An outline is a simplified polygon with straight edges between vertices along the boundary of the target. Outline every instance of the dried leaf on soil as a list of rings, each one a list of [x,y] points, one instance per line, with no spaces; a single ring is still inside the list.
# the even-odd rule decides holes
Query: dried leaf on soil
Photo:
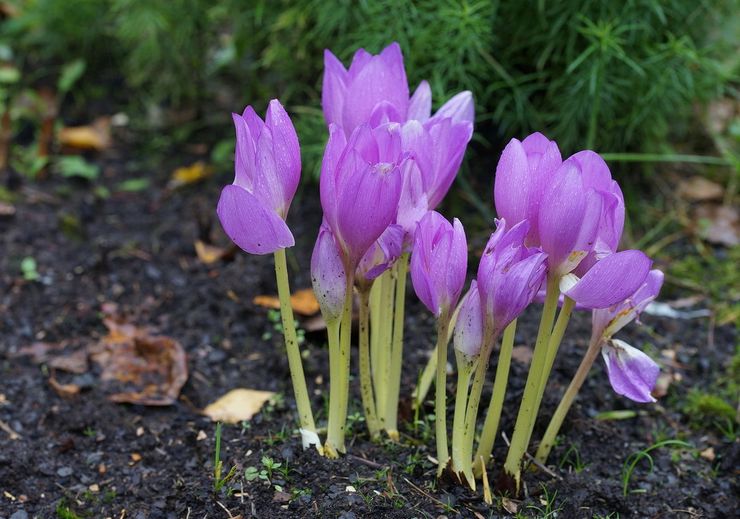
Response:
[[[210,404],[203,410],[203,414],[211,418],[212,421],[218,421],[228,423],[236,423],[251,419],[254,415],[260,411],[264,404],[274,396],[275,392],[263,391],[250,389],[239,388],[230,391],[214,402]]]
[[[111,141],[110,128],[111,124],[110,117],[101,117],[96,119],[91,125],[74,127],[66,127],[61,129],[58,134],[58,140],[61,145],[82,150],[94,150],[99,151],[107,149],[111,146]]]
[[[48,363],[49,367],[55,368],[64,371],[77,374],[83,374],[89,370],[87,351],[80,349],[66,354],[55,356],[49,359]]]
[[[235,252],[235,248],[233,247],[223,248],[206,243],[201,240],[194,241],[194,246],[198,259],[205,264],[211,264],[233,256]]]
[[[733,206],[712,204],[701,204],[695,208],[693,221],[698,222],[698,233],[700,237],[709,242],[730,247],[735,246],[740,244],[740,214],[738,208]]]
[[[312,289],[302,289],[293,293],[290,298],[291,306],[296,313],[306,316],[312,316],[319,312],[320,308]],[[278,296],[263,295],[255,296],[252,302],[257,305],[268,308],[276,309],[280,309],[280,302]]]
[[[167,185],[168,189],[174,189],[199,182],[211,176],[213,172],[213,168],[202,161],[198,161],[188,166],[180,167],[174,170],[170,179]]]
[[[724,190],[722,186],[701,176],[694,176],[690,178],[680,181],[677,190],[677,195],[686,200],[693,201],[700,201],[721,200],[724,194]]]
[[[101,380],[108,382],[111,389],[115,391],[107,397],[114,402],[158,406],[170,405],[176,401],[188,375],[185,351],[177,341],[170,337],[152,335],[146,330],[131,324],[108,317],[103,321],[109,330],[109,334],[101,339],[92,352],[92,359],[102,367]]]
[[[59,383],[53,375],[48,380],[50,385],[54,390],[60,397],[68,399],[73,397],[79,394],[81,388],[77,385],[73,384],[65,384]]]

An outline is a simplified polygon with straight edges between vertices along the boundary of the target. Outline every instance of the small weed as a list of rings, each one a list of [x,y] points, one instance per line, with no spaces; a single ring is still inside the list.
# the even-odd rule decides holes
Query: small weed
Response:
[[[237,467],[234,465],[222,479],[223,463],[220,456],[221,448],[221,439],[222,425],[219,421],[216,426],[215,439],[214,473],[214,486],[213,488],[216,493],[220,491],[228,481],[232,479],[236,473]]]
[[[562,470],[565,466],[571,467],[576,473],[580,473],[588,465],[581,460],[579,450],[575,444],[571,443],[569,447],[565,452],[558,465],[558,468]]]
[[[270,431],[268,431],[268,436],[262,440],[268,446],[273,446],[279,443],[287,441],[288,433],[286,428],[284,424],[281,429],[278,433],[274,434]]]
[[[87,437],[94,437],[97,435],[97,431],[93,428],[89,426],[83,430],[83,434]]]
[[[635,469],[640,460],[647,459],[651,473],[654,466],[654,462],[650,452],[662,447],[678,447],[691,449],[693,446],[680,440],[665,440],[656,443],[645,449],[634,453],[627,457],[623,465],[622,472],[623,494],[626,498],[629,492],[629,486],[630,480]],[[630,492],[641,492],[639,490]]]
[[[533,505],[527,505],[527,509],[536,511],[541,519],[553,519],[557,517],[563,507],[563,503],[561,503],[556,506],[556,500],[558,492],[554,491],[551,495],[545,485],[542,485],[542,495],[540,498],[540,502],[541,506]],[[523,517],[519,512],[515,517]]]
[[[272,325],[272,329],[264,332],[262,336],[262,341],[267,341],[273,338],[273,332],[277,332],[279,335],[283,335],[283,328],[280,311],[275,309],[269,309],[267,315],[268,320]],[[299,327],[297,322],[296,324],[296,334],[299,345],[305,344],[305,330]]]
[[[29,256],[22,259],[20,265],[20,269],[24,279],[27,281],[37,281],[41,278],[37,270],[37,263],[34,258]]]
[[[79,515],[75,513],[72,509],[67,506],[65,501],[63,498],[57,505],[55,510],[56,512],[57,519],[81,519]]]

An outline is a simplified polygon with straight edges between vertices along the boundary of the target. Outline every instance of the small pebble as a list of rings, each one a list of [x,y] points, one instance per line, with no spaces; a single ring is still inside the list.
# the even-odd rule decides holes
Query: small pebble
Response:
[[[58,476],[63,477],[67,477],[72,475],[74,470],[70,467],[60,467],[56,472]]]

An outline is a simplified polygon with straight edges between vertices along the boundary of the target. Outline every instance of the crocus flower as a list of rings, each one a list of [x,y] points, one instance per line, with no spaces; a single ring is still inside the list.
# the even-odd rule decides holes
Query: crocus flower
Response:
[[[363,49],[357,50],[348,69],[327,49],[324,55],[325,67],[322,90],[322,104],[327,125],[335,124],[343,128],[348,137],[358,125],[368,122],[373,127],[389,122],[403,123],[409,120],[425,121],[431,118],[449,118],[454,122],[474,120],[472,97],[470,92],[461,92],[452,98],[431,117],[431,90],[427,81],[422,81],[410,99],[409,89],[400,46],[394,42],[377,55],[372,55]]]
[[[414,252],[411,258],[410,267],[412,283],[418,297],[433,314],[438,317],[444,313],[448,315],[450,311],[458,302],[465,280],[467,269],[467,244],[464,230],[459,220],[455,218],[451,225],[441,214],[431,210],[419,221],[414,240]]]
[[[298,140],[292,122],[279,101],[273,99],[269,105],[264,123],[250,105],[245,109],[242,115],[232,114],[237,133],[234,183],[223,188],[218,204],[217,212],[225,233],[241,248],[251,254],[266,254],[294,245],[294,238],[284,221],[299,181],[301,165]]]
[[[530,245],[539,245],[538,220],[539,207],[546,187],[551,181],[554,172],[562,163],[560,151],[556,143],[549,140],[540,133],[533,133],[522,141],[513,138],[505,148],[497,165],[494,186],[494,198],[497,214],[511,225],[515,225],[526,219],[531,223],[526,241]]]
[[[478,288],[484,313],[493,320],[493,328],[497,333],[501,331],[527,307],[537,293],[546,275],[546,254],[539,249],[526,247],[524,241],[529,229],[529,224],[527,220],[520,222],[507,231],[505,219],[498,219],[496,223],[497,229],[491,236],[481,258],[477,275]]]
[[[606,364],[609,379],[613,389],[619,394],[627,397],[634,401],[644,403],[657,401],[650,393],[654,387],[660,371],[659,367],[651,358],[641,351],[618,339],[611,339],[602,349],[602,355]]]
[[[397,225],[393,224],[388,226],[375,243],[369,248],[361,259],[356,270],[355,277],[358,282],[363,283],[372,281],[392,266],[402,254],[402,250],[404,235],[403,229]]]
[[[324,318],[328,322],[335,321],[340,318],[344,306],[347,284],[343,261],[339,247],[330,228],[326,225],[322,224],[313,252],[311,260],[311,274],[313,290],[318,301]]]
[[[564,295],[572,299],[582,308],[596,309],[607,308],[623,301],[634,293],[642,286],[649,274],[652,263],[649,257],[639,250],[627,250],[612,254],[596,262],[580,280],[575,274],[569,274],[562,279],[560,288]]]
[[[483,345],[484,323],[484,314],[482,309],[480,296],[476,280],[473,280],[467,293],[461,305],[454,331],[453,343],[455,349],[463,353],[469,358],[474,358],[478,356]]]
[[[352,274],[363,255],[396,218],[402,180],[399,169],[407,157],[401,151],[401,141],[398,125],[391,124],[372,129],[366,124],[360,125],[347,141],[341,128],[332,124],[330,128],[330,136],[323,159],[320,183],[321,202],[326,224],[331,230],[349,270]]]

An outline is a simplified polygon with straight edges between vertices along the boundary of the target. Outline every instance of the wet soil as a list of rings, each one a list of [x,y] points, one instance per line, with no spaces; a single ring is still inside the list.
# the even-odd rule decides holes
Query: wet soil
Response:
[[[0,219],[0,418],[9,430],[0,430],[0,519],[89,517],[93,518],[366,517],[508,517],[517,514],[529,517],[732,517],[738,507],[738,441],[711,428],[691,428],[680,404],[691,387],[707,387],[732,357],[737,339],[734,327],[715,327],[710,319],[679,320],[644,315],[642,327],[632,325],[619,336],[636,346],[647,347],[673,379],[666,395],[652,405],[637,405],[611,392],[602,364],[595,366],[564,426],[561,441],[551,454],[549,470],[525,473],[526,495],[516,501],[497,497],[487,506],[479,494],[434,482],[432,404],[414,416],[406,402],[401,417],[403,432],[400,444],[369,442],[361,421],[358,384],[354,380],[348,455],[334,462],[301,450],[287,362],[280,337],[264,308],[251,304],[254,295],[275,293],[271,258],[243,255],[206,265],[198,260],[192,243],[206,237],[225,247],[227,242],[212,214],[221,185],[230,181],[228,173],[171,193],[165,189],[169,168],[126,167],[123,152],[112,150],[99,160],[105,173],[95,186],[106,185],[112,194],[105,199],[94,196],[94,185],[53,178],[41,184],[27,182],[18,192],[15,217]],[[61,345],[63,352],[83,351],[106,333],[100,310],[110,302],[132,322],[177,339],[187,351],[189,377],[176,403],[164,408],[109,402],[96,366],[80,374],[65,373],[16,353],[37,341]],[[213,492],[214,424],[198,410],[236,386],[267,390],[285,395],[247,423],[223,427],[222,455],[226,471],[235,465],[237,474],[220,492]],[[306,185],[294,203],[289,221],[298,242],[289,254],[293,289],[309,287],[308,262],[320,219],[316,185]],[[589,334],[589,315],[575,315],[555,366],[534,437],[538,439],[578,364]],[[409,292],[402,394],[409,396],[433,339],[433,320]],[[318,422],[325,424],[328,367],[325,337],[319,332],[306,334],[304,365]],[[514,361],[501,430],[510,435],[526,376],[526,363]],[[654,467],[645,458],[637,464],[624,493],[623,466],[630,455],[669,438],[690,443],[691,449],[658,448],[650,452]],[[540,308],[531,308],[521,320],[515,344],[532,346]],[[118,183],[132,177],[150,178],[151,188],[137,192],[120,191]],[[26,281],[18,268],[24,256],[36,259],[39,280]],[[248,481],[244,470],[265,470],[264,456],[283,468]],[[494,482],[507,448],[499,439],[489,479]],[[52,386],[49,379],[79,387],[79,394],[69,395]],[[620,420],[598,415],[611,410],[635,411]],[[482,246],[484,234],[471,240]]]

